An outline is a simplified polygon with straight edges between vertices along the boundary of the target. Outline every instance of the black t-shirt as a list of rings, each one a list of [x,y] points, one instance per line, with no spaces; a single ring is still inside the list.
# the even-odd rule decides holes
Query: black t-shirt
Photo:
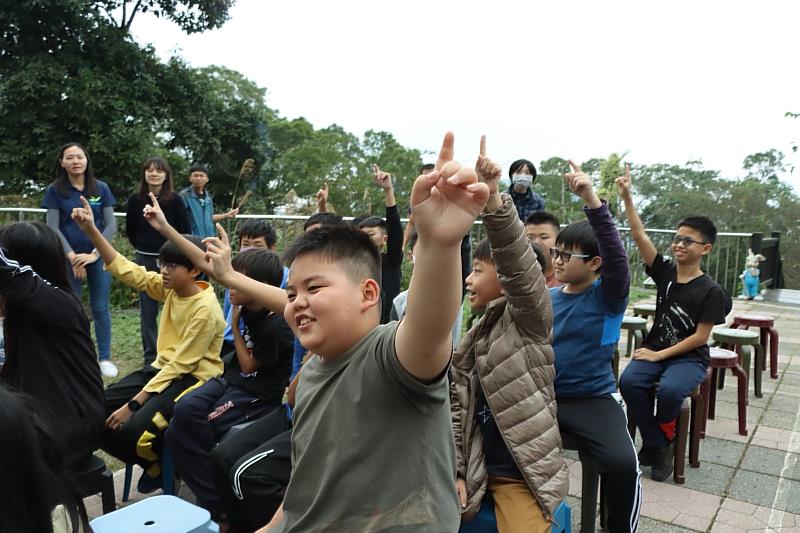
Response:
[[[242,336],[248,349],[261,365],[259,369],[249,374],[243,373],[235,353],[224,377],[228,384],[238,388],[269,404],[280,405],[288,382],[292,366],[294,335],[283,317],[267,310],[252,312],[243,307],[242,314],[244,325]]]
[[[126,234],[133,247],[138,251],[156,255],[167,240],[147,222],[143,215],[144,206],[151,204],[149,197],[144,201],[135,193],[129,197],[126,208]],[[174,192],[169,202],[164,202],[158,195],[157,197],[167,220],[180,234],[191,234],[191,225],[187,207],[182,197]]]
[[[687,283],[677,283],[677,269],[675,263],[658,254],[651,267],[646,268],[646,272],[656,283],[658,290],[654,325],[644,342],[645,347],[658,351],[674,345],[695,333],[699,323],[719,324],[724,323],[729,298],[719,284],[705,273]],[[677,357],[709,360],[709,348],[706,344]]]
[[[475,417],[483,431],[483,445],[488,475],[519,479],[524,479],[507,446],[497,425],[490,407],[485,397],[482,386],[478,385]]]

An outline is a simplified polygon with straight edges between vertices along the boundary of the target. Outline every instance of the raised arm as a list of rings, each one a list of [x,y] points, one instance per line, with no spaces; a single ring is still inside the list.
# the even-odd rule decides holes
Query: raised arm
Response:
[[[637,212],[632,198],[631,185],[630,165],[626,163],[625,168],[625,175],[617,178],[616,181],[620,195],[623,200],[630,230],[635,243],[643,260],[648,267],[651,267],[658,253],[657,250],[647,235],[645,228]]]
[[[392,181],[391,174],[380,170],[377,164],[372,166],[375,173],[375,181],[380,186],[384,193],[385,198],[387,230],[388,238],[386,256],[389,263],[395,265],[401,265],[403,258],[403,229],[396,203]]]
[[[411,375],[422,381],[430,381],[439,377],[448,365],[452,350],[451,329],[461,303],[460,258],[460,242],[486,203],[488,196],[488,186],[478,182],[476,172],[471,168],[463,168],[453,160],[453,134],[448,132],[445,137],[434,172],[418,177],[413,186],[411,197],[419,239],[416,246],[415,267],[410,284],[406,317],[398,327],[395,343],[398,360]]]
[[[540,268],[510,195],[500,195],[498,185],[501,174],[501,167],[485,157],[486,140],[484,135],[481,139],[480,154],[475,168],[480,181],[487,184],[490,194],[484,214],[483,221],[492,251],[492,258],[496,267],[500,283],[517,326],[522,332],[541,338],[549,338],[552,327],[552,310],[544,276]]]
[[[158,231],[167,239],[176,244],[185,255],[201,270],[227,287],[236,289],[258,301],[271,311],[282,315],[286,302],[286,294],[285,290],[269,285],[261,283],[233,270],[231,263],[231,250],[228,236],[220,224],[215,224],[221,238],[212,237],[204,240],[207,248],[204,252],[178,232],[169,224],[155,196],[151,193],[152,204],[144,207],[144,217],[152,227]]]
[[[256,281],[234,270],[231,265],[231,249],[228,236],[220,224],[215,224],[220,237],[212,237],[204,239],[207,249],[204,259],[211,268],[210,275],[228,288],[232,288],[252,298],[271,311],[283,316],[285,306],[287,302],[286,290]]]
[[[601,288],[605,297],[610,300],[621,300],[627,298],[629,293],[630,277],[628,259],[617,228],[612,219],[606,202],[600,200],[592,186],[591,179],[583,172],[578,164],[570,160],[569,163],[573,171],[565,175],[565,181],[572,192],[583,199],[585,203],[584,211],[597,239],[599,254],[602,260],[600,271],[603,282]]]

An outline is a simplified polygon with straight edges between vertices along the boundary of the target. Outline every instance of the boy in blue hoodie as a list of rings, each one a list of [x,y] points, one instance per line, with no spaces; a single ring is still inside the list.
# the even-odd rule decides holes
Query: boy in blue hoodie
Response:
[[[579,441],[582,451],[594,460],[603,476],[608,512],[608,528],[612,533],[636,531],[641,501],[641,483],[636,451],[628,433],[626,416],[621,406],[611,395],[617,389],[612,367],[614,350],[619,340],[621,322],[627,306],[630,280],[627,256],[606,202],[600,200],[593,189],[591,180],[576,163],[569,161],[572,171],[564,176],[571,191],[585,201],[584,211],[588,220],[571,224],[559,232],[555,247],[550,250],[556,276],[565,286],[550,289],[554,315],[554,324],[552,345],[555,353],[555,390],[558,406],[558,423],[562,434],[570,435]]]

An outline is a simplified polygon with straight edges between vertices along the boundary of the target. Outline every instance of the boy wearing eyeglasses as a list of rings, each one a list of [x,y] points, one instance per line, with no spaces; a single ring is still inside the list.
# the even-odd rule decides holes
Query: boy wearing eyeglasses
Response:
[[[593,459],[603,476],[608,513],[608,528],[612,533],[636,531],[641,503],[641,477],[634,445],[627,430],[627,420],[621,405],[612,395],[617,389],[612,366],[614,351],[619,340],[621,323],[627,306],[630,281],[628,258],[606,202],[600,200],[593,189],[591,180],[576,163],[569,161],[573,171],[565,175],[565,181],[573,193],[584,200],[587,220],[570,224],[557,235],[555,247],[550,250],[556,276],[564,286],[550,289],[554,318],[552,344],[555,354],[555,390],[558,407],[557,417],[561,433],[578,441],[583,452]]]
[[[705,378],[709,360],[708,340],[714,325],[723,323],[729,307],[729,298],[720,286],[700,269],[702,258],[711,252],[717,233],[715,226],[708,218],[700,216],[685,218],[679,222],[671,246],[673,259],[664,258],[649,239],[632,201],[630,170],[626,165],[626,174],[615,181],[623,198],[632,236],[646,265],[646,272],[656,283],[658,290],[654,325],[620,378],[620,391],[641,432],[643,445],[639,453],[640,465],[652,467],[652,479],[663,482],[672,473],[676,422],[683,401]],[[652,389],[657,382],[656,411],[653,410]]]
[[[223,365],[220,356],[225,321],[213,287],[208,282],[196,281],[201,272],[176,244],[168,241],[161,247],[157,261],[158,272],[151,272],[127,259],[115,250],[94,225],[92,212],[87,202],[81,198],[84,207],[73,209],[72,217],[91,241],[105,264],[104,268],[123,283],[146,293],[153,299],[163,303],[157,339],[157,356],[153,363],[129,374],[107,388],[105,393],[107,417],[102,449],[126,463],[138,463],[144,470],[137,489],[143,493],[151,492],[162,486],[160,458],[164,433],[174,412],[176,401],[183,395],[222,373]],[[204,252],[200,237],[185,235],[187,239]],[[150,192],[151,201],[157,205],[156,197]]]

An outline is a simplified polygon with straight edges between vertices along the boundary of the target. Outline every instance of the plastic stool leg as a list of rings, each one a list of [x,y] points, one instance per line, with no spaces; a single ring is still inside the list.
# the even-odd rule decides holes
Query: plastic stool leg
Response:
[[[689,461],[690,467],[696,468],[700,467],[699,456],[700,439],[703,434],[703,415],[705,410],[703,393],[691,399],[690,413],[689,448]]]
[[[778,354],[779,336],[777,330],[773,327],[768,328],[770,336],[770,376],[773,380],[778,378]]]
[[[132,483],[133,465],[131,464],[126,464],[125,472],[124,477],[123,491],[122,502],[127,502],[129,499],[131,484]]]
[[[106,468],[102,475],[103,477],[101,494],[103,514],[113,513],[116,509],[115,494],[113,475],[111,471]]]
[[[739,433],[743,436],[747,436],[746,419],[746,409],[747,399],[748,383],[747,376],[741,366],[732,368],[733,373],[738,377],[738,389],[737,393],[738,399],[738,411]]]

